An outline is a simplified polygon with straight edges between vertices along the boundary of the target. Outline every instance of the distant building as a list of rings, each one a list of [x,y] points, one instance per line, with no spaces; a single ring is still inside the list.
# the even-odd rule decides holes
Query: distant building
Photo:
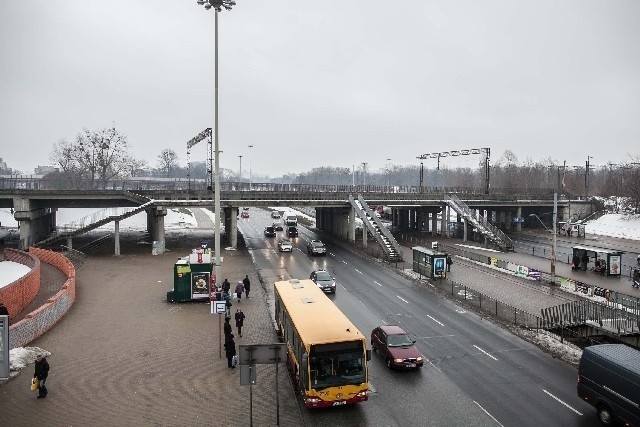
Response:
[[[0,158],[0,174],[4,175],[8,175],[12,174],[12,169],[8,167],[5,161],[4,162],[2,158]]]
[[[34,170],[35,174],[38,175],[45,175],[52,172],[57,172],[58,168],[54,166],[42,166],[38,165]]]

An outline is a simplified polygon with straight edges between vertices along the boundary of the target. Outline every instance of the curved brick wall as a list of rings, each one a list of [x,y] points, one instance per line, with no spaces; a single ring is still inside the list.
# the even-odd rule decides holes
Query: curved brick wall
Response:
[[[5,260],[22,264],[32,269],[27,274],[6,286],[0,289],[0,299],[8,309],[10,320],[14,317],[32,302],[39,292],[41,275],[40,266],[40,261],[36,256],[23,251],[9,248],[5,248],[3,252]]]
[[[35,248],[31,247],[28,251],[42,262],[49,264],[59,269],[66,275],[67,279],[59,291],[40,307],[27,315],[24,319],[10,326],[10,348],[22,347],[31,342],[46,332],[59,321],[72,305],[75,299],[76,292],[75,285],[75,269],[72,264],[67,258],[60,254],[52,251]]]

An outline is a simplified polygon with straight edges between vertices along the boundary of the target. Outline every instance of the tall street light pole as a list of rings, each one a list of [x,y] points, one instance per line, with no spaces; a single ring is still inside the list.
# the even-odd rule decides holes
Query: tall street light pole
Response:
[[[239,155],[239,179],[240,183],[242,179],[242,159],[243,155]]]
[[[214,245],[215,256],[214,265],[214,272],[216,281],[219,281],[221,276],[221,261],[220,234],[221,230],[220,223],[221,214],[220,196],[219,139],[218,116],[218,14],[223,8],[228,11],[237,3],[233,0],[197,0],[197,4],[202,5],[208,10],[213,8],[215,12],[214,25],[214,96],[214,142],[215,166],[214,185],[214,208],[215,212]]]
[[[557,204],[558,200],[557,196],[557,192],[554,192],[553,218],[553,228],[552,249],[551,270],[551,274],[553,282],[555,285],[556,268],[557,246],[557,222],[558,208]]]
[[[250,162],[249,179],[250,186],[251,188],[252,178],[252,159],[251,152],[250,150],[249,158]],[[250,149],[253,148],[253,145],[248,145],[249,150]]]

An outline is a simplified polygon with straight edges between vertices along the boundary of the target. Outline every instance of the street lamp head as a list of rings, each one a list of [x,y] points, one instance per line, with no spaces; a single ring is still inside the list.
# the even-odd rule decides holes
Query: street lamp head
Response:
[[[197,0],[197,5],[203,5],[208,10],[212,8],[218,12],[221,12],[223,8],[229,12],[236,3],[234,0]]]

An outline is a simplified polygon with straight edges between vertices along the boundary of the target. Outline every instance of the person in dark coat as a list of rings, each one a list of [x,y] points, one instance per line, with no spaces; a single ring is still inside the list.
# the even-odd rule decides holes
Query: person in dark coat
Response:
[[[241,309],[237,309],[236,313],[235,314],[236,328],[237,326],[239,336],[242,337],[242,328],[245,317],[245,315],[242,311]]]
[[[248,275],[247,274],[243,280],[243,283],[246,294],[246,298],[248,299],[249,298],[250,290],[250,280],[248,277]]]
[[[245,291],[244,285],[242,281],[238,281],[238,283],[235,288],[235,292],[237,296],[239,303],[241,300],[242,293]]]
[[[229,293],[230,289],[230,282],[225,277],[224,283],[223,281],[222,288],[223,292],[228,293]]]
[[[234,367],[232,362],[233,358],[236,354],[235,343],[233,334],[230,334],[224,343],[225,355],[227,357],[228,363],[228,367],[231,368],[236,368]]]
[[[39,393],[37,398],[45,398],[48,392],[45,383],[48,376],[49,368],[50,368],[48,362],[43,354],[39,354],[36,358],[35,363],[35,367],[34,378],[37,378],[39,381]]]
[[[223,328],[225,337],[225,341],[226,340],[228,336],[232,334],[232,328],[230,324],[230,317],[226,316]]]
[[[4,315],[9,316],[9,313],[7,308],[1,301],[0,304],[0,315]]]
[[[447,267],[447,272],[450,272],[451,270],[451,266],[453,263],[452,259],[450,255],[447,255],[446,261]]]

